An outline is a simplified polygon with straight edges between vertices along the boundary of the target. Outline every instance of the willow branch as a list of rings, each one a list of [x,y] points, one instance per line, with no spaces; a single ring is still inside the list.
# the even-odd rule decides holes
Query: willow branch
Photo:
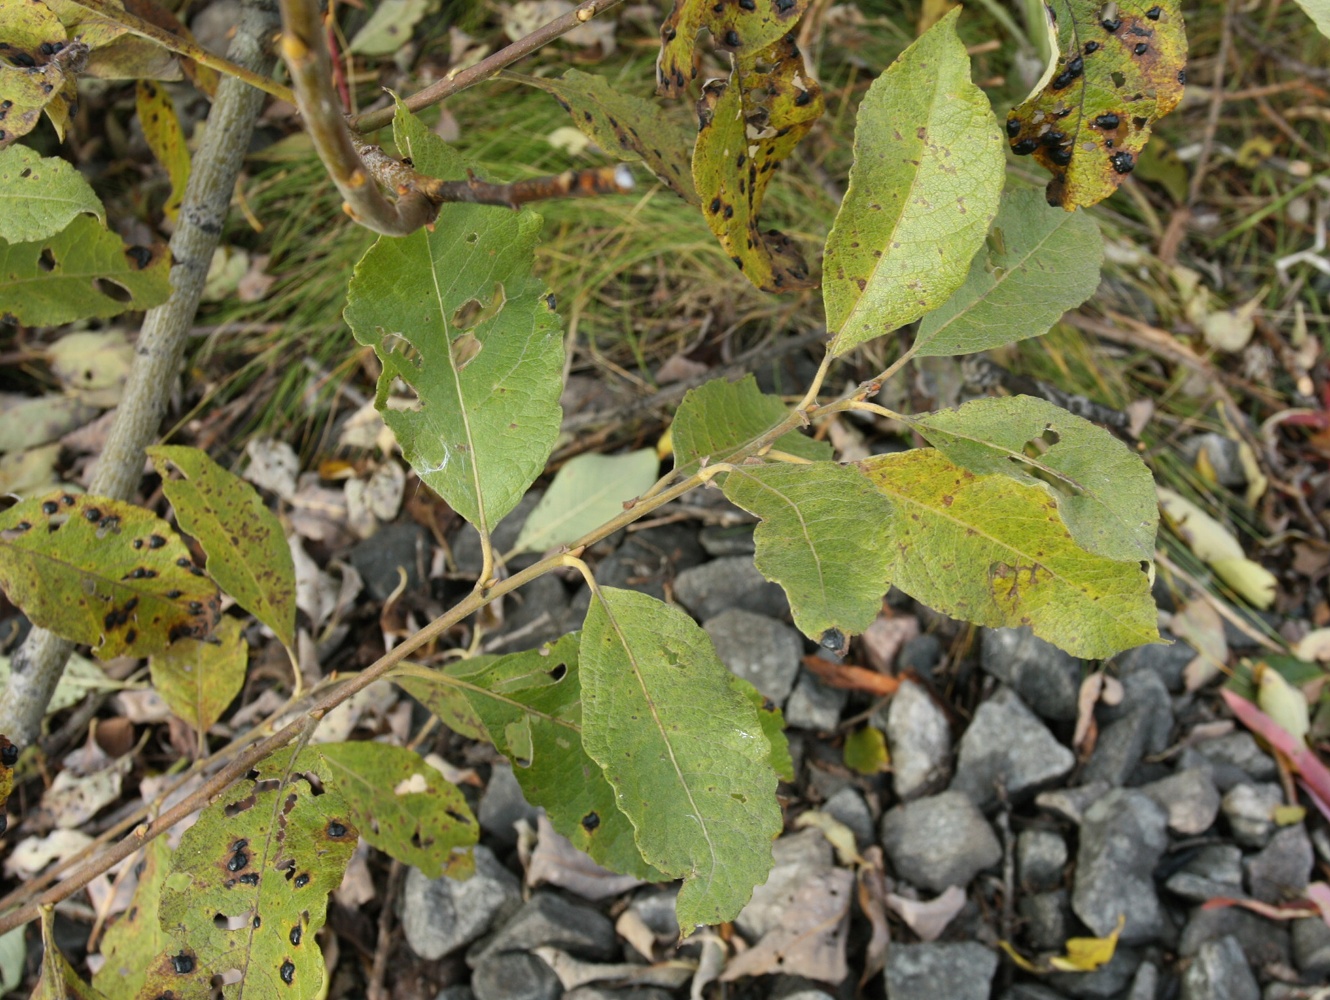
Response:
[[[193,42],[178,36],[119,7],[112,6],[104,0],[70,0],[75,4],[123,27],[130,33],[148,39],[181,56],[213,69],[220,73],[242,81],[257,89],[286,102],[295,104],[295,96],[290,89],[266,76],[230,59],[217,56]]]
[[[87,886],[91,881],[194,812],[202,808],[269,755],[310,731],[330,710],[383,677],[410,655],[495,599],[551,571],[566,565],[567,551],[548,556],[523,571],[485,588],[478,584],[471,594],[357,675],[315,699],[308,710],[279,731],[251,745],[212,776],[207,782],[148,824],[141,825],[123,839],[72,869],[61,881],[30,900],[22,888],[0,900],[0,935],[35,918],[40,907],[54,905]],[[719,465],[703,470],[650,500],[643,500],[578,540],[571,548],[573,554],[605,538],[656,509],[703,484],[728,467]]]
[[[394,205],[379,190],[360,159],[339,107],[335,105],[328,50],[317,0],[280,0],[284,29],[280,46],[292,77],[296,102],[313,145],[344,201],[343,209],[354,221],[378,233],[391,236],[405,236],[433,221],[435,206],[419,191],[408,191]]]
[[[177,377],[214,250],[218,244],[236,181],[264,95],[233,75],[220,84],[186,190],[178,225],[171,241],[171,294],[166,302],[148,312],[136,343],[135,357],[107,443],[99,458],[90,488],[93,493],[121,500],[133,499],[142,477],[145,447],[157,438],[169,396],[167,388]],[[42,719],[74,644],[43,629],[34,629],[13,657],[9,682],[0,703],[0,730],[17,743],[29,743],[38,736]],[[246,0],[228,55],[252,75],[270,69],[274,60],[267,44],[277,23],[273,0]]]
[[[585,0],[573,9],[475,64],[424,88],[404,100],[405,107],[414,112],[436,104],[457,93],[491,77],[557,38],[586,23],[598,14],[619,4],[623,0]],[[394,117],[394,108],[388,107],[350,117],[350,127],[358,133],[372,132],[389,124]]]

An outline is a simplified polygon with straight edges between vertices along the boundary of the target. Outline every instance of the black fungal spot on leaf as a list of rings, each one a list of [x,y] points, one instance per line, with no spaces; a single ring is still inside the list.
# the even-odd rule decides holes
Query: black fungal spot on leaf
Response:
[[[1133,155],[1127,151],[1120,151],[1110,156],[1110,161],[1113,169],[1116,173],[1125,175],[1129,173],[1134,169],[1135,163]]]
[[[290,944],[294,947],[298,947],[302,939],[302,927],[298,924],[291,928],[289,935]]]
[[[194,957],[188,953],[182,952],[171,958],[171,963],[174,971],[180,975],[186,975],[194,971],[196,964]]]
[[[289,960],[285,960],[280,968],[279,974],[284,983],[289,985],[293,983],[295,978],[295,965]]]
[[[597,813],[593,811],[583,816],[581,820],[582,827],[589,833],[594,831],[600,826],[600,819]]]

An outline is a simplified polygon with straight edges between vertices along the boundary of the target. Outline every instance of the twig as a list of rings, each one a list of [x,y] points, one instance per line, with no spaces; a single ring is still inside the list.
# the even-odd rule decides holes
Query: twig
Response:
[[[359,158],[342,114],[334,104],[329,55],[317,0],[280,0],[284,29],[281,41],[282,53],[291,73],[297,105],[316,151],[344,200],[343,208],[354,221],[378,233],[393,236],[407,235],[432,222],[436,208],[420,191],[407,191],[394,205],[379,190]]]
[[[234,75],[221,82],[182,203],[178,225],[170,244],[174,265],[171,272],[171,298],[148,312],[136,344],[135,357],[107,444],[98,461],[90,488],[93,493],[127,501],[135,495],[142,475],[145,447],[157,437],[169,397],[167,388],[177,376],[214,251],[219,241],[234,187],[264,95]],[[14,656],[8,688],[0,704],[0,730],[17,743],[29,743],[39,734],[41,721],[74,644],[43,629],[35,629]],[[274,60],[266,44],[277,23],[273,0],[246,0],[228,56],[252,75],[270,70]]]
[[[414,112],[438,103],[458,92],[494,76],[500,71],[568,32],[586,23],[598,14],[618,4],[623,0],[586,0],[575,8],[468,68],[424,88],[404,100],[405,107]],[[351,117],[348,122],[353,130],[362,134],[382,128],[392,121],[395,109],[387,107]]]
[[[119,7],[114,7],[102,0],[70,0],[75,4],[123,27],[130,33],[150,40],[179,55],[246,83],[281,100],[294,104],[296,99],[289,88],[269,78],[265,72],[257,72],[238,62],[215,55],[193,42],[178,36]]]

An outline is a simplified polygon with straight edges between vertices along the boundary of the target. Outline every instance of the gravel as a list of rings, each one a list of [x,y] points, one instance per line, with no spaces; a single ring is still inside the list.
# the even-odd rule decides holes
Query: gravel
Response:
[[[1060,834],[1050,830],[1030,829],[1019,834],[1016,845],[1016,862],[1018,877],[1023,888],[1033,893],[1055,888],[1060,882],[1069,856],[1066,841]]]
[[[1147,796],[1136,790],[1114,789],[1087,810],[1080,832],[1080,843],[1073,886],[1073,910],[1098,937],[1112,933],[1121,914],[1126,918],[1120,940],[1127,944],[1151,941],[1163,931],[1163,915],[1153,881],[1153,870],[1167,846],[1166,814]]]
[[[684,570],[674,580],[674,597],[698,620],[709,619],[732,607],[777,618],[786,618],[789,612],[788,602],[781,587],[765,579],[756,567],[752,556],[741,555],[718,558]]]
[[[1264,848],[1244,861],[1245,878],[1248,890],[1253,897],[1266,903],[1278,903],[1302,897],[1307,887],[1314,860],[1312,845],[1304,826],[1300,824],[1284,828],[1275,833]]]
[[[528,804],[508,762],[500,760],[492,766],[490,777],[480,801],[477,817],[483,831],[502,846],[511,848],[517,844],[517,834],[515,826],[519,820],[526,820],[534,827],[539,812]]]
[[[919,888],[940,892],[953,885],[964,887],[981,871],[1001,860],[1002,850],[993,831],[970,799],[960,792],[949,791],[898,806],[887,813],[882,820],[881,836],[887,859],[900,877]]]
[[[922,686],[907,680],[902,683],[888,706],[884,728],[891,758],[893,790],[900,799],[906,800],[943,786],[949,773],[951,750],[950,726],[945,713]]]
[[[1076,763],[1073,753],[1057,741],[1049,730],[1012,689],[1004,687],[978,708],[960,743],[956,775],[949,787],[966,795],[983,810],[995,805],[1003,794],[1010,801],[1019,802],[1068,773]]]
[[[803,670],[785,706],[784,716],[788,726],[822,732],[829,732],[835,729],[839,723],[841,714],[848,700],[848,692],[824,685],[807,671]]]
[[[1260,990],[1238,942],[1233,936],[1227,936],[1217,940],[1207,942],[1200,947],[1193,961],[1182,976],[1181,1000],[1260,1000]]]
[[[1263,848],[1275,831],[1274,810],[1283,803],[1283,795],[1279,785],[1271,783],[1265,784],[1254,784],[1244,783],[1235,786],[1226,793],[1221,802],[1221,810],[1227,821],[1233,837],[1240,845],[1250,848]]]
[[[796,630],[774,619],[748,611],[733,608],[703,622],[703,627],[711,638],[720,659],[734,674],[752,684],[762,695],[778,705],[783,705],[793,689],[803,653],[803,639]]]
[[[619,957],[618,940],[611,922],[598,910],[571,902],[555,893],[537,891],[473,958],[477,967],[487,959],[505,952],[526,952],[543,945],[548,945],[587,960],[609,961]]]
[[[885,972],[887,1000],[988,1000],[998,960],[994,952],[976,942],[961,943],[895,944],[888,951]]]
[[[1082,662],[1036,636],[1027,628],[1014,629],[985,629],[982,634],[981,663],[983,669],[1014,689],[1031,709],[1042,718],[1053,720],[1075,720],[1077,713],[1077,700],[1082,670]]]
[[[1169,830],[1180,836],[1198,835],[1209,829],[1214,823],[1220,809],[1220,794],[1208,771],[1201,768],[1188,768],[1168,777],[1141,787],[1141,791],[1166,811]]]
[[[1238,897],[1244,894],[1243,883],[1242,850],[1231,844],[1210,844],[1202,847],[1175,872],[1167,878],[1164,886],[1172,893],[1188,901],[1202,902],[1219,897]]]
[[[445,876],[431,880],[415,868],[409,869],[403,890],[400,919],[407,943],[416,954],[427,960],[439,959],[469,944],[489,931],[495,921],[516,908],[521,900],[521,885],[518,879],[499,863],[488,847],[478,845],[474,850],[475,875],[461,882]]]

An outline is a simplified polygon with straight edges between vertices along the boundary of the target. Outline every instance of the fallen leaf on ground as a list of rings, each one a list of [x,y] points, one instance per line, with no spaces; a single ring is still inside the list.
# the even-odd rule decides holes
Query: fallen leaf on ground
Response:
[[[541,946],[531,950],[553,970],[565,989],[570,991],[589,983],[608,982],[625,985],[656,986],[671,990],[692,979],[698,966],[694,961],[678,959],[648,965],[632,964],[604,964],[583,961],[556,948]]]
[[[933,900],[922,901],[905,898],[894,893],[888,893],[885,898],[885,905],[899,916],[923,942],[931,942],[936,940],[965,905],[967,895],[960,886],[951,886]]]
[[[899,687],[901,679],[856,666],[844,664],[836,664],[812,655],[802,658],[803,665],[826,685],[835,688],[861,691],[883,697],[893,695]]]
[[[732,958],[721,975],[721,981],[728,982],[742,977],[782,973],[792,969],[804,977],[830,983],[839,983],[848,973],[845,950],[848,931],[848,915],[854,876],[844,868],[824,869],[803,879],[791,895],[780,924],[768,931],[754,946]]]
[[[526,871],[526,884],[532,888],[546,883],[558,886],[589,900],[602,900],[618,895],[645,883],[633,877],[612,872],[602,867],[555,830],[542,811],[537,820],[538,839]]]

